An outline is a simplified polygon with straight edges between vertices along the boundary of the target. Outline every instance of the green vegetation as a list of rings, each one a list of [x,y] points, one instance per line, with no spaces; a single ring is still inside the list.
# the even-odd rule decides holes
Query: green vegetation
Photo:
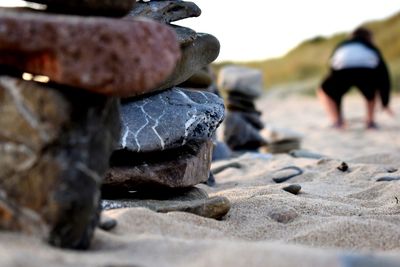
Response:
[[[213,65],[217,70],[226,65],[231,64],[243,65],[260,69],[263,73],[265,88],[278,87],[282,84],[292,83],[305,80],[310,81],[314,81],[312,87],[316,86],[326,73],[328,69],[328,61],[334,47],[348,36],[348,33],[342,33],[329,37],[324,37],[318,36],[302,43],[289,52],[284,57],[254,62],[225,62]],[[400,12],[389,18],[381,21],[374,21],[363,24],[374,32],[376,44],[381,50],[388,64],[391,71],[393,89],[400,92]]]

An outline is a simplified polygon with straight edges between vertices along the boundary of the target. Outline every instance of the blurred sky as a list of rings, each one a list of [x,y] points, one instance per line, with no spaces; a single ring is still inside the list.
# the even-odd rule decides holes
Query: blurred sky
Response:
[[[304,40],[319,35],[328,36],[338,32],[349,31],[366,21],[385,18],[400,10],[400,0],[273,0],[247,0],[243,1],[221,0],[193,0],[202,10],[202,15],[197,18],[188,19],[179,23],[201,32],[207,32],[216,36],[221,41],[221,51],[217,61],[228,60],[253,60],[281,56]]]
[[[221,51],[217,61],[230,60],[242,61],[247,60],[259,60],[283,55],[302,41],[319,35],[328,36],[338,32],[349,31],[366,21],[385,18],[400,11],[400,0],[273,0],[247,0],[243,1],[221,0],[193,0],[202,10],[202,15],[197,18],[186,19],[176,24],[190,27],[196,31],[210,33],[216,36],[221,42]],[[9,5],[21,3],[17,0],[0,0],[0,5]]]

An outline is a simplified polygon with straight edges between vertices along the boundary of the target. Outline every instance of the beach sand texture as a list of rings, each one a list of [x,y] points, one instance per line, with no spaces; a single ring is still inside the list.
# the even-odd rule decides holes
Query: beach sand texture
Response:
[[[212,196],[217,195],[226,196],[232,202],[232,208],[224,220],[218,221],[180,212],[161,214],[142,208],[106,211],[107,216],[118,219],[118,226],[108,233],[97,229],[91,250],[80,252],[56,249],[39,240],[13,233],[0,232],[0,266],[93,266],[116,267],[151,266],[297,266],[400,266],[400,181],[376,182],[379,177],[400,177],[400,145],[400,98],[393,99],[393,107],[398,116],[392,119],[380,113],[377,120],[381,127],[379,131],[365,131],[363,122],[364,104],[360,96],[355,95],[345,98],[344,106],[349,125],[348,129],[342,132],[330,129],[325,114],[316,99],[298,96],[282,99],[264,97],[256,104],[263,113],[263,120],[268,124],[297,131],[303,135],[302,148],[328,156],[322,159],[294,158],[286,154],[278,154],[271,157],[250,153],[230,160],[213,163],[212,168],[228,165],[233,162],[239,163],[216,174],[217,186],[212,188],[200,184]],[[272,180],[280,169],[289,166],[298,166],[304,173],[278,185]],[[297,196],[281,189],[291,184],[299,184],[302,188]],[[342,171],[337,168],[343,161],[347,163],[348,171]]]

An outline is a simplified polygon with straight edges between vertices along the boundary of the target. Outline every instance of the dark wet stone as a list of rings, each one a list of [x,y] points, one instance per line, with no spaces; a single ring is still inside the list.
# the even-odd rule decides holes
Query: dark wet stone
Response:
[[[277,183],[281,183],[286,181],[290,179],[300,175],[303,174],[303,170],[300,168],[296,166],[289,166],[278,170],[273,173],[273,177],[272,180]]]
[[[163,153],[157,152],[146,155],[143,153],[135,153],[123,150],[114,152],[111,158],[111,167],[105,176],[102,187],[103,191],[112,192],[138,190],[161,187],[180,188],[192,186],[207,181],[211,162],[212,144],[211,140],[204,143],[189,145],[174,151],[168,150]]]
[[[112,16],[120,17],[127,14],[131,11],[133,7],[137,0],[26,0],[26,2],[30,2],[42,4],[47,5],[47,9],[46,11],[58,13],[78,14],[85,15]]]
[[[289,207],[282,207],[274,209],[268,213],[269,217],[275,221],[284,224],[289,223],[296,219],[298,216],[297,212],[293,208]]]
[[[110,155],[116,145],[116,138],[119,134],[120,127],[117,100],[100,95],[70,88],[61,88],[29,82],[2,76],[0,80],[0,157],[0,228],[35,233],[41,232],[40,237],[59,247],[83,249],[89,246],[94,229],[98,223],[100,194],[100,186],[108,164]],[[35,221],[38,231],[31,231]]]
[[[117,226],[118,222],[115,219],[102,216],[101,217],[99,224],[99,228],[105,231],[109,231],[113,229]]]
[[[208,218],[221,219],[229,212],[231,206],[230,201],[225,197],[218,196],[210,198],[194,200],[184,201],[175,201],[165,200],[161,201],[153,200],[133,200],[129,199],[119,200],[103,200],[102,205],[103,209],[129,208],[136,207],[145,207],[157,212],[165,213],[170,212],[178,211],[192,213],[204,217]]]
[[[207,66],[211,63],[218,57],[220,49],[220,44],[218,40],[213,36],[209,34],[201,33],[197,33],[197,37],[191,45],[185,46],[181,48],[181,57],[175,68],[174,72],[169,76],[169,78],[158,87],[159,90],[164,89],[170,88],[182,83],[187,80],[199,70]]]
[[[123,102],[121,112],[123,127],[119,147],[119,149],[124,149],[135,152],[150,152],[167,150],[180,147],[189,142],[196,141],[196,142],[208,140],[212,137],[224,117],[224,109],[223,100],[219,97],[211,93],[174,88],[142,99],[134,99]]]
[[[339,170],[343,172],[346,172],[349,168],[348,164],[346,162],[342,162],[337,168]]]
[[[176,35],[170,27],[150,20],[125,20],[99,17],[93,18],[26,12],[18,12],[0,9],[0,64],[24,72],[47,76],[52,82],[104,94],[122,96],[126,97],[139,95],[154,91],[165,79],[171,75],[180,56],[180,49],[176,39]]]
[[[288,186],[282,188],[283,190],[293,194],[296,195],[300,192],[301,188],[302,187],[298,184],[292,184]]]
[[[201,15],[201,10],[195,3],[191,2],[176,0],[171,1],[156,1],[142,2],[138,2],[130,13],[129,15],[134,17],[138,16],[142,16],[150,18],[154,20],[168,24],[168,23],[180,20],[191,17],[197,17]]]
[[[386,181],[396,181],[400,180],[400,177],[396,176],[398,177],[385,176],[383,177],[377,178],[376,182],[377,180],[377,182]]]
[[[260,135],[259,130],[257,123],[257,120],[250,114],[242,112],[228,112],[225,119],[224,124],[224,132],[223,141],[233,150],[256,150],[262,146],[265,146],[267,143],[265,139]]]

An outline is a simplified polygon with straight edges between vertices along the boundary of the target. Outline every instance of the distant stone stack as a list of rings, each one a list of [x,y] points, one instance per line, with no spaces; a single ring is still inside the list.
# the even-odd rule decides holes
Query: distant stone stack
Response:
[[[181,84],[187,81],[191,86],[184,85],[184,87],[201,87],[210,85],[212,81],[200,72],[218,57],[220,46],[218,40],[210,34],[198,33],[191,29],[169,24],[172,22],[201,15],[201,10],[194,3],[177,0],[170,1],[138,1],[126,20],[145,18],[159,21],[174,30],[180,43],[181,57],[172,74],[156,87],[159,93],[146,97],[123,99],[121,108],[122,130],[119,145],[111,157],[111,169],[107,172],[102,189],[104,199],[102,208],[109,209],[140,206],[148,207],[156,211],[182,210],[213,218],[219,218],[226,214],[229,209],[229,201],[223,197],[208,198],[207,193],[193,186],[207,181],[210,171],[213,135],[224,118],[224,104],[221,98],[204,90],[193,90],[183,89]],[[164,207],[167,201],[178,198],[182,195],[186,196],[184,206],[177,206],[175,201],[172,209]]]
[[[87,248],[99,219],[100,203],[100,188],[104,175],[107,170],[111,153],[117,147],[120,134],[120,124],[119,103],[115,97],[130,97],[153,91],[172,73],[180,56],[180,52],[175,33],[167,26],[148,20],[93,17],[98,15],[112,17],[126,15],[137,1],[131,0],[87,0],[81,1],[49,0],[31,0],[48,6],[41,12],[17,9],[0,10],[0,174],[0,228],[22,231],[42,237],[55,246],[79,249]],[[144,114],[148,108],[142,104],[143,116],[138,121],[151,121]],[[135,143],[137,134],[128,138]],[[188,99],[183,92],[177,92],[184,99]],[[203,97],[199,102],[204,103],[207,96]],[[188,129],[197,125],[188,123]],[[69,14],[51,14],[52,12]],[[155,116],[149,111],[148,116]],[[177,99],[170,98],[171,103]],[[86,17],[75,15],[91,15]]]
[[[262,75],[259,70],[238,66],[227,66],[222,69],[218,76],[218,87],[227,93],[226,106],[228,112],[224,124],[224,130],[223,139],[230,148],[235,151],[248,151],[257,150],[261,147],[266,145],[265,139],[260,135],[260,131],[265,127],[260,118],[262,113],[256,109],[254,101],[262,95]]]

